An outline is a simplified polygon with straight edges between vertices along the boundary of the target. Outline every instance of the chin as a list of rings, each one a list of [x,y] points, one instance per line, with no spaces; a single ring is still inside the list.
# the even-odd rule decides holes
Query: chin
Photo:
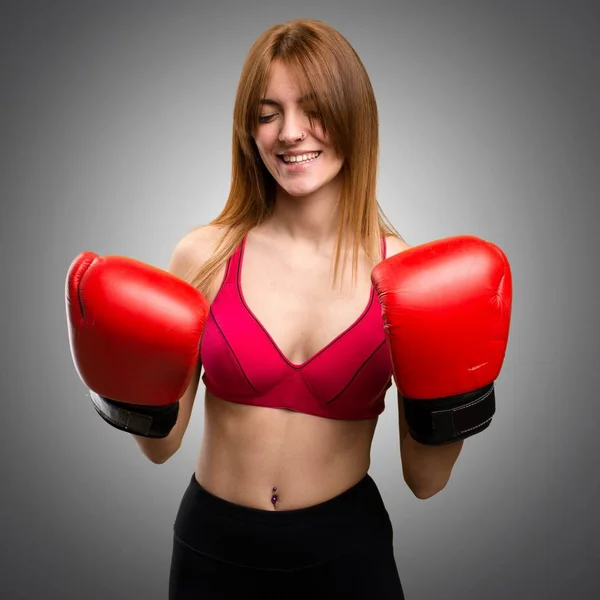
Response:
[[[323,187],[323,184],[309,185],[281,185],[280,183],[280,187],[290,196],[295,197],[304,197],[316,192]]]
[[[335,174],[334,176],[322,179],[309,181],[306,180],[302,181],[279,180],[277,182],[279,186],[284,192],[293,197],[302,197],[310,195],[322,190],[333,184],[336,179]]]

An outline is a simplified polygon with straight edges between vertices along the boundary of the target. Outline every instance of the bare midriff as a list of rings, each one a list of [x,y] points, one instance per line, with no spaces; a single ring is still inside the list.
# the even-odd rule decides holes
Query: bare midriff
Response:
[[[377,419],[347,421],[323,418],[283,409],[266,408],[227,402],[217,398],[207,390],[205,400],[203,440],[195,472],[197,480],[209,493],[233,503],[251,508],[282,511],[304,508],[324,502],[342,493],[360,481],[366,474],[370,465],[370,452]]]

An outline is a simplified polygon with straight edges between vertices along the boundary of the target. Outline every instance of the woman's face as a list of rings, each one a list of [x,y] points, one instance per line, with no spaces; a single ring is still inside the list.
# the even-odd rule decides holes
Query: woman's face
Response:
[[[259,119],[254,137],[259,153],[266,167],[280,187],[291,196],[306,196],[332,183],[341,170],[343,159],[337,156],[322,129],[314,104],[307,98],[301,98],[300,91],[289,70],[281,61],[274,61],[271,67],[269,82],[265,96],[262,100]],[[312,125],[308,117],[312,117]]]

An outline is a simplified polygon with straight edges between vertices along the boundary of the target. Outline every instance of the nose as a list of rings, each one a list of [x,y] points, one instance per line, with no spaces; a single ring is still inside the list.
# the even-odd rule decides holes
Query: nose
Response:
[[[292,144],[302,140],[307,136],[303,130],[305,125],[304,120],[295,115],[287,115],[283,120],[279,135],[279,141],[288,144]]]

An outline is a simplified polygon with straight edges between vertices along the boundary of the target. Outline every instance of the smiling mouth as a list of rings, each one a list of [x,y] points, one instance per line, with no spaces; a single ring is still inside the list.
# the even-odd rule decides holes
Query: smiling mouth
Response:
[[[284,154],[278,155],[278,159],[282,162],[287,165],[298,165],[307,164],[313,161],[321,155],[321,150],[316,152],[311,152],[300,155],[288,155]]]

